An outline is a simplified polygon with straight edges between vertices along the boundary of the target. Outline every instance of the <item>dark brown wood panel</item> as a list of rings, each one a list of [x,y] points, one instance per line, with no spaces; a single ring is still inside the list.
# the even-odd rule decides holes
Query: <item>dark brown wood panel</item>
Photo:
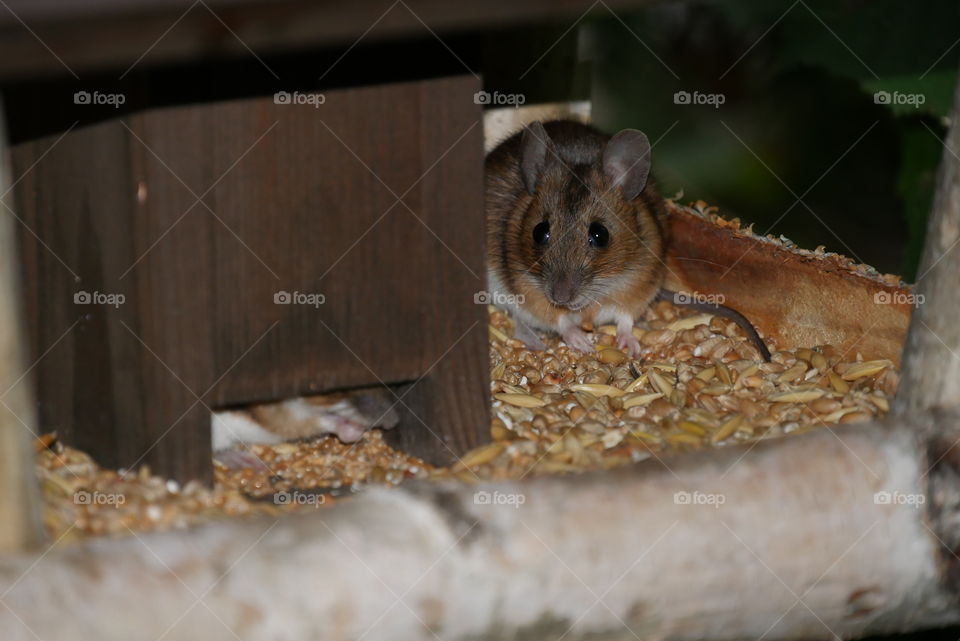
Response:
[[[24,219],[21,240],[34,355],[40,355],[78,320],[36,368],[43,429],[55,429],[109,466],[128,466],[142,461],[178,478],[210,478],[209,409],[329,390],[383,384],[412,384],[396,442],[433,462],[446,462],[488,436],[486,310],[472,301],[483,282],[482,123],[472,95],[480,86],[474,77],[448,79],[328,92],[322,106],[278,104],[271,98],[152,111],[72,132],[57,143],[50,138],[21,145],[15,151],[17,198]],[[73,295],[79,289],[126,296],[121,306],[74,304]],[[284,305],[283,296],[301,299]]]
[[[389,0],[356,0],[349,2],[317,2],[313,0],[210,0],[187,11],[191,3],[178,0],[100,0],[92,2],[69,0],[6,0],[9,11],[0,11],[0,79],[45,74],[70,75],[98,69],[126,69],[135,63],[146,65],[219,57],[246,57],[252,50],[260,56],[319,45],[349,46],[362,36],[365,42],[414,37],[428,38],[473,29],[492,28],[505,25],[557,19],[568,26],[594,4],[586,0],[498,0],[470,3],[441,0],[408,0],[400,5]],[[617,11],[646,4],[651,0],[608,0],[607,5]],[[604,7],[594,7],[598,15],[605,13]]]

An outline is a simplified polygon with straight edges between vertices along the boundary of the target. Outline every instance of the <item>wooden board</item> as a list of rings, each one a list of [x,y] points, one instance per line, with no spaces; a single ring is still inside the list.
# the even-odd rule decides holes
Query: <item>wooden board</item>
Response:
[[[22,218],[44,243],[25,231],[21,234],[33,351],[40,355],[77,321],[37,367],[41,423],[111,466],[129,466],[139,461],[178,478],[210,478],[209,409],[351,387],[419,382],[398,407],[406,414],[398,439],[415,453],[440,464],[488,439],[486,309],[473,303],[473,293],[483,288],[482,137],[480,110],[472,98],[480,83],[472,76],[447,79],[328,92],[322,105],[275,104],[274,97],[152,111],[71,132],[59,144],[49,138],[20,145],[13,154],[18,173],[37,163],[16,188]],[[123,305],[76,305],[75,292],[124,295]],[[275,303],[300,296],[322,304]]]
[[[90,70],[117,69],[119,74],[131,67],[214,59],[258,57],[317,46],[351,47],[359,39],[366,43],[415,38],[432,40],[478,30],[556,20],[565,29],[587,11],[599,16],[648,4],[651,0],[608,0],[602,8],[587,0],[491,0],[471,3],[442,0],[407,0],[403,3],[361,0],[341,4],[308,0],[212,0],[194,4],[173,0],[5,0],[8,10],[0,11],[0,79],[46,75],[82,77]]]

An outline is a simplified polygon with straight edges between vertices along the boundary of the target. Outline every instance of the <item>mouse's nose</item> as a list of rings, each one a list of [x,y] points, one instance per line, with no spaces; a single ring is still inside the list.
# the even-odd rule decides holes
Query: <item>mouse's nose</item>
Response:
[[[564,306],[573,302],[576,297],[576,284],[571,276],[567,275],[559,278],[553,281],[548,291],[548,295],[552,303],[559,306]]]

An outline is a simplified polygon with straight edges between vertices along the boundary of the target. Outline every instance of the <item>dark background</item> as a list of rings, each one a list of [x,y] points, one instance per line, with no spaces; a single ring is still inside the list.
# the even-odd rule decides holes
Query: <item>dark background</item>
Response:
[[[910,280],[914,279],[951,97],[960,58],[960,3],[949,0],[925,2],[796,0],[769,2],[661,2],[631,10],[611,10],[602,2],[581,15],[558,12],[555,21],[446,33],[440,38],[424,28],[422,37],[366,39],[344,56],[345,46],[261,55],[263,65],[252,56],[208,57],[194,64],[154,64],[148,56],[120,80],[128,65],[83,74],[81,81],[62,75],[7,82],[3,87],[12,142],[61,131],[79,119],[81,124],[149,107],[267,94],[278,90],[319,89],[471,72],[482,73],[486,90],[523,94],[527,103],[590,98],[596,125],[611,132],[624,127],[642,128],[654,142],[654,169],[667,196],[683,192],[682,202],[704,199],[728,217],[738,216],[760,233],[781,234],[807,249],[821,245]],[[128,99],[121,109],[72,105],[74,90],[122,91]],[[880,90],[924,96],[921,106],[876,104],[873,93]],[[676,91],[723,95],[723,105],[675,105]]]
[[[654,164],[669,194],[682,188],[688,198],[701,198],[755,225],[760,233],[782,234],[808,249],[820,244],[888,271],[914,277],[937,166],[943,149],[941,144],[960,57],[960,2],[810,2],[723,2],[659,5],[620,22],[606,18],[589,27],[584,46],[595,60],[594,119],[603,126],[617,129],[637,119],[654,137],[677,123],[657,147]],[[670,98],[675,90],[722,93],[727,100],[720,106],[675,106]],[[925,96],[921,107],[875,104],[874,93],[881,90]],[[640,38],[663,60],[643,50]]]

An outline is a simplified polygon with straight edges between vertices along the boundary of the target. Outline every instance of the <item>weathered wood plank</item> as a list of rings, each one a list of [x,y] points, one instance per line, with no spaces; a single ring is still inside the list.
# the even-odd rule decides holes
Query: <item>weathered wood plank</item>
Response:
[[[70,133],[58,145],[50,138],[18,146],[17,165],[39,164],[17,189],[21,204],[52,253],[22,233],[35,354],[79,318],[77,326],[40,366],[41,420],[112,467],[144,462],[178,478],[209,477],[209,408],[284,398],[328,390],[423,380],[405,403],[419,418],[408,415],[398,437],[412,452],[440,463],[488,439],[485,308],[472,302],[483,280],[482,137],[479,106],[471,99],[480,84],[472,77],[456,78],[328,92],[322,105],[280,104],[269,98],[151,111]],[[74,290],[124,295],[123,305],[74,305]],[[314,296],[323,304],[276,304],[276,297]]]
[[[11,12],[0,11],[0,78],[48,75],[68,76],[98,69],[126,69],[136,63],[146,65],[225,57],[249,57],[252,50],[260,56],[320,45],[348,47],[362,35],[365,42],[414,37],[433,39],[434,35],[544,20],[573,21],[593,4],[586,0],[526,0],[496,0],[480,3],[454,3],[443,0],[410,0],[401,4],[372,0],[360,0],[349,3],[319,3],[309,0],[288,0],[253,2],[246,0],[210,0],[187,11],[191,4],[175,0],[104,0],[80,3],[60,0],[6,0]],[[609,0],[608,6],[615,10],[644,5],[652,0]],[[28,31],[14,14],[31,27]],[[599,15],[606,11],[602,7],[594,8]]]

